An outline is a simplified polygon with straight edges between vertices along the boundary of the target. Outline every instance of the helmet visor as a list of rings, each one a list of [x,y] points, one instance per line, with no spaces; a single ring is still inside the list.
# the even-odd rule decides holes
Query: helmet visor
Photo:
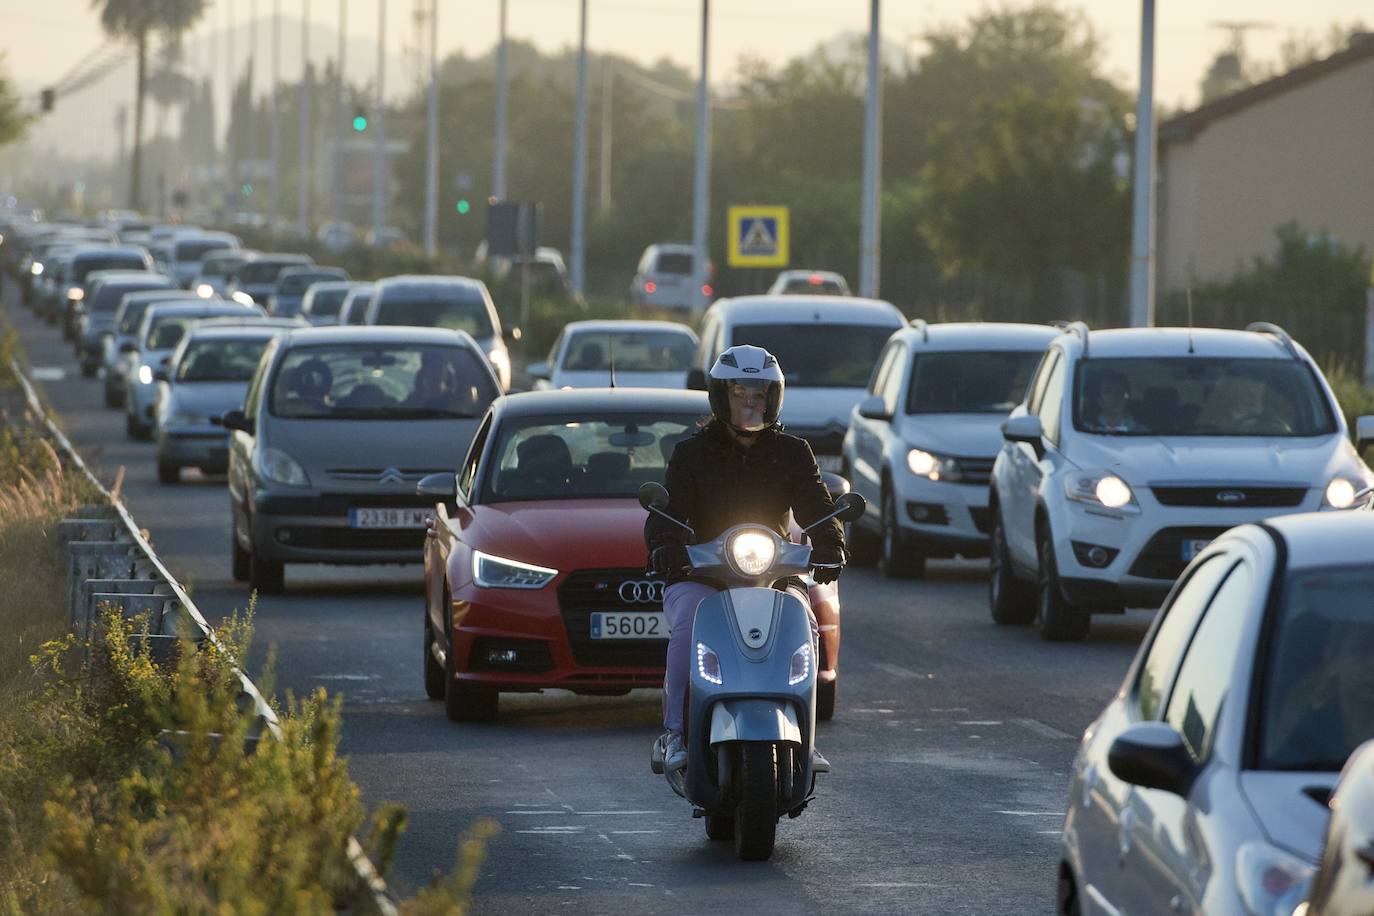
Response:
[[[768,425],[765,418],[767,413],[770,390],[776,383],[770,381],[751,379],[731,380],[727,386],[731,417],[731,425],[743,431],[760,431]]]

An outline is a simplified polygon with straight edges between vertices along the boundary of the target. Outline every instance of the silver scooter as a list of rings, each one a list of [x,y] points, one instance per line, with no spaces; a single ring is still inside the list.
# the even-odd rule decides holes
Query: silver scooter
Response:
[[[691,639],[691,666],[685,736],[688,761],[685,769],[666,773],[673,790],[693,804],[693,816],[704,818],[709,839],[733,839],[740,859],[767,860],[774,850],[777,823],[784,814],[795,819],[813,798],[816,772],[813,767],[817,657],[807,608],[794,596],[770,587],[780,578],[809,575],[811,546],[786,542],[774,531],[758,524],[734,526],[709,543],[688,545],[687,552],[694,575],[726,585],[726,589],[701,601],[696,610]],[[639,488],[639,501],[643,507],[693,533],[690,527],[664,512],[670,497],[664,486],[650,481]],[[856,493],[839,496],[834,511],[805,529],[809,531],[834,518],[853,522],[864,513],[865,501]],[[662,747],[656,743],[650,760],[653,773],[664,774]]]

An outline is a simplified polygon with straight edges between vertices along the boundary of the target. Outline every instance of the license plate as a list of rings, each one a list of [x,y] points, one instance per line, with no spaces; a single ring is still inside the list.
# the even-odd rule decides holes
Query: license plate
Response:
[[[659,612],[632,612],[628,613],[592,613],[590,617],[590,639],[648,639],[667,640],[668,630],[664,613]]]
[[[843,457],[840,455],[828,455],[817,455],[816,458],[819,469],[824,472],[839,473],[843,466]]]
[[[425,519],[433,512],[429,508],[357,508],[349,510],[349,527],[354,528],[413,528],[424,527]]]
[[[1183,539],[1181,549],[1182,560],[1186,562],[1190,561],[1206,548],[1210,541],[1209,539]]]

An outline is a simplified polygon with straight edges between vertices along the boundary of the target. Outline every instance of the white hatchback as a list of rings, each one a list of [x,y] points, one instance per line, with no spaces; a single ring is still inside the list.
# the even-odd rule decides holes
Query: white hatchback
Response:
[[[1189,561],[1226,528],[1280,514],[1349,507],[1374,477],[1350,440],[1338,402],[1312,358],[1277,326],[1256,323],[1247,330],[1126,329],[1091,332],[1079,322],[1051,342],[1022,403],[1004,425],[1005,442],[992,471],[990,611],[997,624],[1037,623],[1044,638],[1079,641],[1087,635],[1091,613],[1157,606]]]
[[[851,525],[849,541],[856,564],[878,563],[885,576],[921,576],[927,557],[985,557],[988,543],[988,481],[1002,441],[1000,426],[1021,398],[1046,346],[1059,332],[1047,325],[988,323],[929,324],[918,319],[891,337],[869,382],[867,397],[854,407],[843,443],[844,475],[867,502],[867,515]]]
[[[686,374],[698,344],[696,334],[686,325],[663,321],[590,320],[568,323],[552,345],[547,362],[533,363],[526,370],[535,390],[573,388],[606,387],[613,382],[616,387],[662,388],[681,389],[685,387]]]

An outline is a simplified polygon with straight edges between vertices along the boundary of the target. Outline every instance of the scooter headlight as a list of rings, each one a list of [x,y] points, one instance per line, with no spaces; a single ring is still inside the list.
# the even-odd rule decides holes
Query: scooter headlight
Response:
[[[811,674],[812,649],[809,641],[800,646],[794,653],[791,660],[788,684],[792,686],[806,680]]]
[[[138,381],[142,384],[150,386],[153,382],[153,370],[148,364],[143,364],[139,366],[137,374]]]
[[[718,655],[714,650],[699,641],[696,646],[697,666],[698,675],[705,681],[718,686],[723,683],[723,679]]]
[[[740,573],[746,576],[760,576],[773,565],[777,553],[776,539],[768,533],[757,530],[747,530],[735,535],[729,542],[728,553],[733,564]]]

